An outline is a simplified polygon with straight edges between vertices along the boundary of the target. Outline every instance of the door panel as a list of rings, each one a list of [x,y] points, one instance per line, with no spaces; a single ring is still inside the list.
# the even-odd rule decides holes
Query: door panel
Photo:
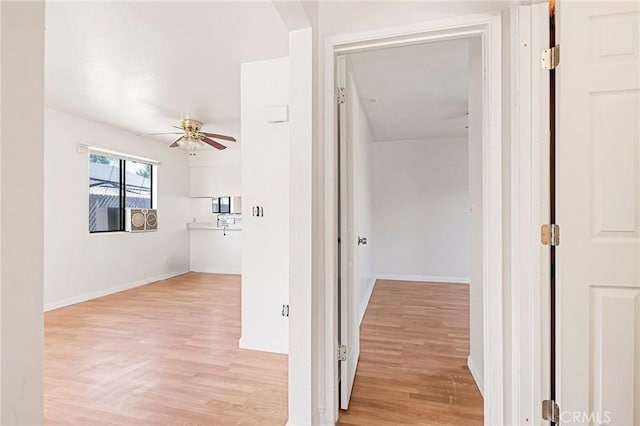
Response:
[[[373,137],[355,84],[347,65],[343,68],[345,93],[343,139],[341,159],[342,159],[343,202],[341,206],[344,212],[342,224],[342,248],[344,256],[344,290],[342,334],[347,346],[347,358],[342,367],[344,375],[342,382],[345,386],[341,393],[341,408],[347,409],[354,381],[360,353],[360,322],[365,312],[374,281],[373,276],[371,235],[372,219],[372,190],[371,186],[373,174]]]
[[[640,5],[636,2],[582,2],[560,1],[558,13],[558,40],[561,46],[561,61],[558,70],[557,216],[561,231],[561,245],[557,248],[558,328],[558,391],[562,423],[587,424],[640,425],[640,79]]]
[[[612,424],[627,425],[640,425],[638,414],[638,372],[640,368],[640,359],[638,354],[640,330],[640,288],[613,288],[595,287],[591,289],[592,311],[591,333],[592,347],[591,375],[593,379],[593,412],[598,413],[611,412]]]
[[[358,280],[359,262],[357,247],[357,235],[358,224],[354,202],[354,190],[356,185],[354,176],[353,107],[347,91],[345,98],[345,103],[339,107],[339,117],[340,183],[340,223],[339,228],[340,242],[340,301],[339,305],[340,313],[340,344],[347,346],[346,361],[340,361],[340,409],[348,408],[359,356],[359,324],[357,284]],[[345,57],[338,57],[338,86],[347,89],[347,78],[346,61]]]

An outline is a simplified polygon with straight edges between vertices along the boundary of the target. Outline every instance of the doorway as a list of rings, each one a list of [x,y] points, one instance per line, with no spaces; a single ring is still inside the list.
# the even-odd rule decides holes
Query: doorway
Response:
[[[338,135],[347,131],[348,123],[340,114],[342,96],[340,82],[345,75],[343,55],[352,53],[440,41],[449,41],[477,37],[479,41],[484,75],[482,81],[482,112],[481,153],[483,166],[481,170],[482,194],[483,271],[482,306],[485,321],[483,338],[483,369],[487,380],[484,404],[485,420],[490,423],[502,423],[502,414],[502,321],[501,230],[502,226],[501,175],[500,59],[501,51],[499,39],[500,17],[487,16],[478,18],[453,20],[448,26],[441,25],[406,34],[401,31],[380,31],[376,38],[369,34],[334,40],[330,43],[333,55],[326,65],[331,88],[337,87],[337,108],[327,116],[325,132],[334,142],[328,148],[325,174],[337,177],[336,182],[341,182],[342,175],[353,173],[347,169],[341,173],[338,165],[347,153]],[[336,200],[337,208],[326,212],[327,229],[335,229],[335,238],[328,237],[336,244],[328,244],[326,254],[328,271],[327,278],[328,301],[334,299],[334,303],[329,302],[327,312],[327,348],[334,354],[337,341],[339,361],[333,367],[333,373],[327,380],[327,387],[335,397],[334,411],[337,419],[339,406],[348,407],[349,395],[357,369],[359,350],[359,323],[363,305],[354,301],[355,291],[344,285],[348,276],[358,270],[360,258],[349,255],[348,247],[364,246],[367,236],[354,232],[353,225],[340,207],[346,202],[345,195],[355,189],[338,183],[327,187],[327,197]],[[340,285],[333,289],[331,283],[339,276]],[[351,227],[349,235],[343,232]]]
[[[372,421],[370,409],[378,399],[395,400],[401,410],[376,409],[375,418],[411,424],[411,420],[437,412],[443,424],[482,424],[482,302],[481,69],[480,39],[473,37],[357,52],[338,57],[338,86],[343,93],[340,105],[340,220],[339,225],[341,266],[340,293],[340,336],[344,358],[340,363],[340,404],[345,422],[362,423]],[[437,406],[448,397],[446,409]],[[412,398],[401,398],[404,392],[411,393]],[[378,386],[382,379],[388,386]],[[352,390],[355,404],[350,404]]]

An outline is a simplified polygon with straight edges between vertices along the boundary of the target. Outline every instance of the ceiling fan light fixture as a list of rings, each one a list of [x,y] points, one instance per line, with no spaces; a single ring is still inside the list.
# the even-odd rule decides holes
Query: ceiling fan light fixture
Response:
[[[212,133],[202,132],[201,129],[203,124],[201,121],[188,118],[184,118],[181,123],[181,127],[173,126],[175,128],[180,129],[185,133],[175,132],[171,132],[148,134],[153,135],[176,134],[181,136],[169,146],[170,148],[179,147],[190,152],[209,146],[219,150],[225,150],[227,147],[215,140],[219,139],[232,142],[236,142],[235,138],[230,136]]]
[[[188,118],[184,118],[181,123],[181,126],[185,132],[185,134],[179,143],[180,147],[188,151],[194,151],[204,146],[200,139],[200,130],[203,124],[201,121]]]
[[[186,136],[185,135],[178,143],[179,146],[184,149],[188,151],[194,151],[202,147],[203,146],[202,142],[198,139]]]

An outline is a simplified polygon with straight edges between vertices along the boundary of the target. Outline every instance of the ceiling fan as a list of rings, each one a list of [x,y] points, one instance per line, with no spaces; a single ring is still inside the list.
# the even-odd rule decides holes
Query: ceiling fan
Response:
[[[148,136],[155,135],[163,135],[167,134],[182,135],[168,147],[181,147],[189,151],[193,151],[207,144],[219,150],[223,150],[228,147],[213,139],[225,140],[224,141],[236,142],[236,139],[230,136],[200,131],[203,125],[201,121],[189,118],[186,118],[181,121],[181,126],[171,126],[183,131],[179,132],[153,133],[148,134]]]

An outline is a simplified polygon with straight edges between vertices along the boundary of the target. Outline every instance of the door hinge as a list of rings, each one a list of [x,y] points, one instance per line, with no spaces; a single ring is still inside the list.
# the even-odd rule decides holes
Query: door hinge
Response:
[[[556,44],[556,46],[543,50],[541,56],[541,65],[543,69],[547,70],[551,70],[555,69],[559,65],[560,57],[560,46]]]
[[[543,420],[549,421],[558,424],[560,420],[560,409],[558,404],[553,400],[542,400],[542,416]]]
[[[338,345],[337,352],[337,357],[338,361],[346,361],[347,359],[347,349],[346,345]]]
[[[555,224],[545,224],[541,226],[541,242],[543,245],[554,246],[558,246],[560,243],[560,229],[559,225]]]
[[[281,313],[283,317],[289,317],[289,305],[287,304],[283,304],[282,307],[282,311]]]
[[[337,104],[344,104],[346,95],[345,92],[346,92],[344,87],[337,87],[336,90],[336,100]]]

